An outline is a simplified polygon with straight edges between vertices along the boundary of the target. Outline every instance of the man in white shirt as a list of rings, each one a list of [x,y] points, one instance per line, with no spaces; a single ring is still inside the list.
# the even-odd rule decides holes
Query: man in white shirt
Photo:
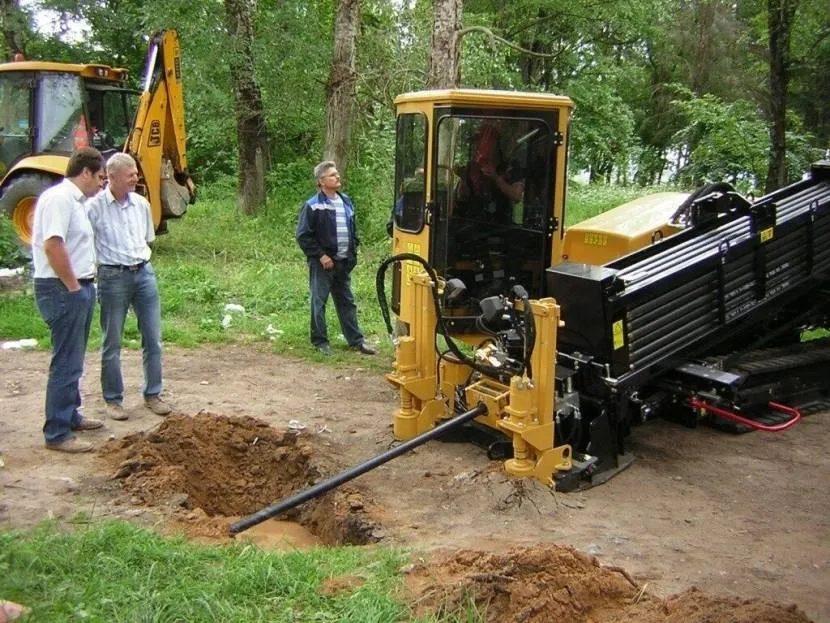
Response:
[[[117,153],[107,160],[108,187],[89,202],[89,218],[95,232],[95,244],[98,266],[98,294],[102,335],[102,356],[101,383],[108,416],[116,420],[126,420],[128,415],[123,408],[124,388],[120,357],[122,335],[127,311],[131,306],[136,314],[142,344],[144,381],[143,390],[145,406],[157,415],[164,416],[172,411],[171,407],[160,398],[162,384],[160,299],[155,275],[150,261],[151,250],[148,244],[156,238],[150,204],[145,198],[134,192],[138,179],[137,165],[129,154]]]
[[[83,417],[79,411],[81,400],[79,382],[83,372],[84,358],[95,301],[94,275],[95,271],[95,256],[92,229],[83,203],[101,189],[104,179],[103,158],[95,148],[83,148],[72,154],[68,163],[65,180],[42,193],[35,205],[32,248],[34,268],[34,289],[38,310],[51,331],[52,355],[46,393],[44,435],[47,448],[72,453],[93,451],[93,444],[76,439],[74,432],[96,429],[104,425],[101,421]]]

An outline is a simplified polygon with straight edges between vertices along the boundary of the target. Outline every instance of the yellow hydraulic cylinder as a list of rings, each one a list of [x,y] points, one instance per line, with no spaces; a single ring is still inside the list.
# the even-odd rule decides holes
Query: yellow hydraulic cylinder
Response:
[[[504,466],[507,473],[517,476],[525,477],[532,476],[536,466],[535,458],[522,434],[529,425],[533,422],[536,411],[534,404],[535,394],[533,384],[530,379],[514,376],[511,380],[509,405],[505,408],[508,418],[500,425],[505,429],[512,432],[513,458],[506,460]]]

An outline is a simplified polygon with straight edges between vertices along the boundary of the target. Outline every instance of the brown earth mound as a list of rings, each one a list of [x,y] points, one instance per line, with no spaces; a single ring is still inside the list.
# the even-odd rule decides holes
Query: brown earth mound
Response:
[[[621,569],[601,567],[598,561],[567,547],[545,546],[515,549],[503,554],[464,550],[436,555],[434,559],[417,565],[408,573],[407,586],[418,615],[463,613],[473,607],[487,621],[538,623],[557,621],[603,623],[800,623],[810,621],[796,606],[783,606],[762,601],[711,596],[694,588],[664,600],[650,595]]]
[[[179,415],[166,418],[156,430],[136,433],[106,445],[99,454],[114,471],[114,479],[120,481],[132,504],[178,507],[189,511],[182,519],[189,534],[212,537],[227,533],[227,526],[239,516],[247,515],[312,485],[333,468],[318,458],[315,436],[300,431],[276,429],[259,420],[249,417],[231,417],[201,413],[192,417]],[[370,517],[370,506],[359,491],[340,488],[279,516],[301,523],[327,544],[361,544],[378,540],[378,525]]]

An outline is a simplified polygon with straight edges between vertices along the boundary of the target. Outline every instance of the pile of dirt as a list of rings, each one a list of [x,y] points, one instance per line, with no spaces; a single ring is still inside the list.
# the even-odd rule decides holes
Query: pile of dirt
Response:
[[[785,606],[757,600],[746,600],[708,595],[694,588],[664,600],[650,595],[622,569],[601,566],[597,560],[570,548],[552,545],[515,549],[503,554],[466,550],[435,554],[434,559],[417,564],[408,572],[407,588],[418,615],[441,614],[463,614],[473,605],[486,620],[521,623],[541,623],[551,621],[606,623],[678,623],[701,622],[760,623],[801,623],[810,621],[795,605]]]
[[[201,413],[192,417],[181,415],[166,418],[156,430],[136,433],[107,444],[98,455],[114,470],[113,478],[121,483],[134,505],[163,506],[181,509],[185,512],[178,522],[188,524],[188,534],[214,537],[227,532],[226,527],[237,517],[249,514],[310,486],[336,468],[323,462],[316,448],[318,441],[314,435],[300,431],[276,429],[252,417],[232,417]],[[298,521],[327,544],[363,544],[377,540],[380,533],[377,523],[370,517],[370,505],[358,490],[340,488],[283,514],[281,518]]]

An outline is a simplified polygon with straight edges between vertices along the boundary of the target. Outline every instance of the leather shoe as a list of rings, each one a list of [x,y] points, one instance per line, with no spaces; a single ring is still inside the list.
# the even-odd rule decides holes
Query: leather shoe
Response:
[[[328,343],[319,345],[315,346],[315,348],[318,352],[326,356],[332,356],[333,352],[330,345]]]
[[[365,355],[373,355],[377,354],[377,350],[370,346],[364,342],[363,342],[354,347],[354,349]]]
[[[94,451],[94,447],[91,443],[82,441],[73,436],[61,442],[57,443],[51,443],[47,442],[45,445],[46,448],[52,450],[69,453],[82,453]]]
[[[105,407],[106,413],[111,419],[118,421],[123,421],[128,419],[128,415],[121,404],[116,402],[107,402]]]
[[[152,411],[155,415],[164,416],[169,415],[172,411],[172,407],[163,401],[158,395],[154,396],[146,396],[144,401],[145,407]]]
[[[100,420],[89,418],[83,418],[78,422],[71,426],[71,430],[76,431],[86,431],[98,429],[103,427],[104,423]]]

